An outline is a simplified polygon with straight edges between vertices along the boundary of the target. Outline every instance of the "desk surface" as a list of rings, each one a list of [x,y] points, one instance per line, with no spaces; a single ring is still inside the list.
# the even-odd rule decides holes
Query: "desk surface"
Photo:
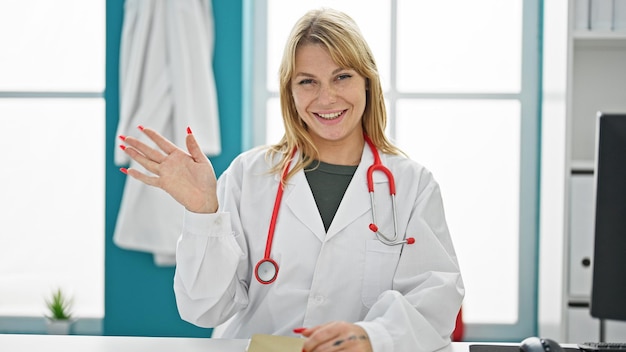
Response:
[[[156,337],[104,336],[60,335],[0,334],[0,351],[5,352],[133,352],[177,352],[181,351],[190,352],[245,352],[249,340],[235,340],[204,338],[178,338]]]
[[[206,338],[154,337],[119,336],[54,335],[8,334],[0,334],[0,351],[5,352],[108,352],[177,352],[181,351],[190,352],[245,352],[249,339],[220,339]],[[470,344],[477,343],[460,342],[452,344],[452,348],[447,350],[453,352],[468,352]]]
[[[97,336],[75,335],[42,335],[20,334],[0,334],[0,352],[7,352],[178,352],[182,351],[189,352],[245,352],[250,340],[245,339],[184,338],[180,337],[148,337],[126,336]],[[488,345],[502,347],[500,351],[514,351],[510,347],[520,346],[516,343],[498,343],[492,342],[488,343],[474,342],[453,342],[450,348],[446,348],[445,352],[469,352],[471,345],[487,347]],[[561,344],[566,352],[578,351],[577,344]]]

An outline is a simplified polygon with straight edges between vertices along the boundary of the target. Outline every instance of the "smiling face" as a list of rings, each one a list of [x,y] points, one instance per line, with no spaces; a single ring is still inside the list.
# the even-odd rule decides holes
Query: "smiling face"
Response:
[[[361,122],[366,104],[366,80],[353,69],[338,66],[332,59],[328,52],[323,46],[316,44],[304,44],[296,49],[294,74],[291,80],[291,88],[296,109],[299,116],[306,125],[315,144],[321,149],[328,145],[339,146],[361,146],[363,142],[363,130]]]

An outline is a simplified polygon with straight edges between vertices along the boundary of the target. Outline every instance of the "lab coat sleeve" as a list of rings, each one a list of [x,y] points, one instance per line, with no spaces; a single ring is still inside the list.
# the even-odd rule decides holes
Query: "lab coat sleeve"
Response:
[[[417,195],[407,229],[407,236],[415,236],[416,242],[412,245],[405,245],[393,281],[393,290],[384,291],[370,309],[364,320],[358,323],[366,330],[376,352],[391,351],[435,351],[449,349],[456,316],[460,308],[464,293],[464,288],[458,263],[445,219],[439,187],[428,170],[423,170],[420,175]]]
[[[177,245],[176,259],[177,263],[174,280],[174,289],[179,313],[182,319],[200,327],[214,327],[226,321],[248,304],[247,289],[248,284],[242,278],[248,270],[246,246],[242,235],[234,235],[242,231],[233,231],[233,227],[237,222],[231,222],[231,218],[237,218],[237,212],[234,208],[232,212],[220,211],[214,214],[197,214],[187,211],[184,216],[183,231]],[[220,208],[226,208],[233,203],[230,199],[237,197],[237,187],[232,188],[228,196],[224,196],[228,175],[222,177],[218,183],[218,196],[220,200],[228,199],[227,204],[220,204]]]

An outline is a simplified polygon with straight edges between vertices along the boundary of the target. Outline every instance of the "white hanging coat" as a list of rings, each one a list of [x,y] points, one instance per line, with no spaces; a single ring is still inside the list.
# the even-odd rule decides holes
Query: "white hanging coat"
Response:
[[[381,160],[393,173],[396,182],[399,233],[416,239],[413,245],[387,246],[378,241],[368,226],[372,222],[370,201],[366,180],[366,170],[373,162],[371,151],[366,145],[361,160],[327,234],[303,170],[287,182],[277,221],[271,256],[279,265],[278,277],[272,284],[262,285],[254,277],[254,267],[264,256],[268,228],[280,176],[269,174],[264,150],[256,149],[240,155],[218,180],[219,211],[215,214],[185,213],[183,232],[178,242],[176,271],[174,285],[179,313],[184,320],[203,327],[214,327],[233,317],[221,335],[230,338],[248,338],[255,333],[292,335],[295,327],[311,327],[334,320],[356,322],[367,331],[375,352],[392,351],[433,351],[450,347],[450,336],[465,292],[456,256],[446,223],[439,187],[429,171],[415,162],[400,156],[381,155]],[[384,233],[393,234],[392,210],[387,179],[380,171],[374,174],[378,228]]]
[[[213,20],[210,0],[126,0],[120,58],[120,119],[116,135],[133,135],[150,145],[154,144],[136,129],[139,124],[155,129],[180,147],[185,147],[186,128],[191,125],[195,136],[204,153],[211,155],[219,154],[221,150],[216,90],[212,68],[213,46]],[[129,177],[126,182],[113,240],[119,247],[154,253],[156,264],[173,265],[176,243],[182,227],[182,213],[184,208],[163,191],[136,181]],[[143,170],[139,164],[131,160],[118,146],[120,142],[116,140],[114,154],[116,165],[126,165]]]

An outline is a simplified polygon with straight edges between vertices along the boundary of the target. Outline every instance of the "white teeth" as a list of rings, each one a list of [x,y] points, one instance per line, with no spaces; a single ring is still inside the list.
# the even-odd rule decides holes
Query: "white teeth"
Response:
[[[322,114],[316,114],[319,116],[325,119],[333,119],[341,115],[343,113],[341,112],[334,112],[336,113]]]

